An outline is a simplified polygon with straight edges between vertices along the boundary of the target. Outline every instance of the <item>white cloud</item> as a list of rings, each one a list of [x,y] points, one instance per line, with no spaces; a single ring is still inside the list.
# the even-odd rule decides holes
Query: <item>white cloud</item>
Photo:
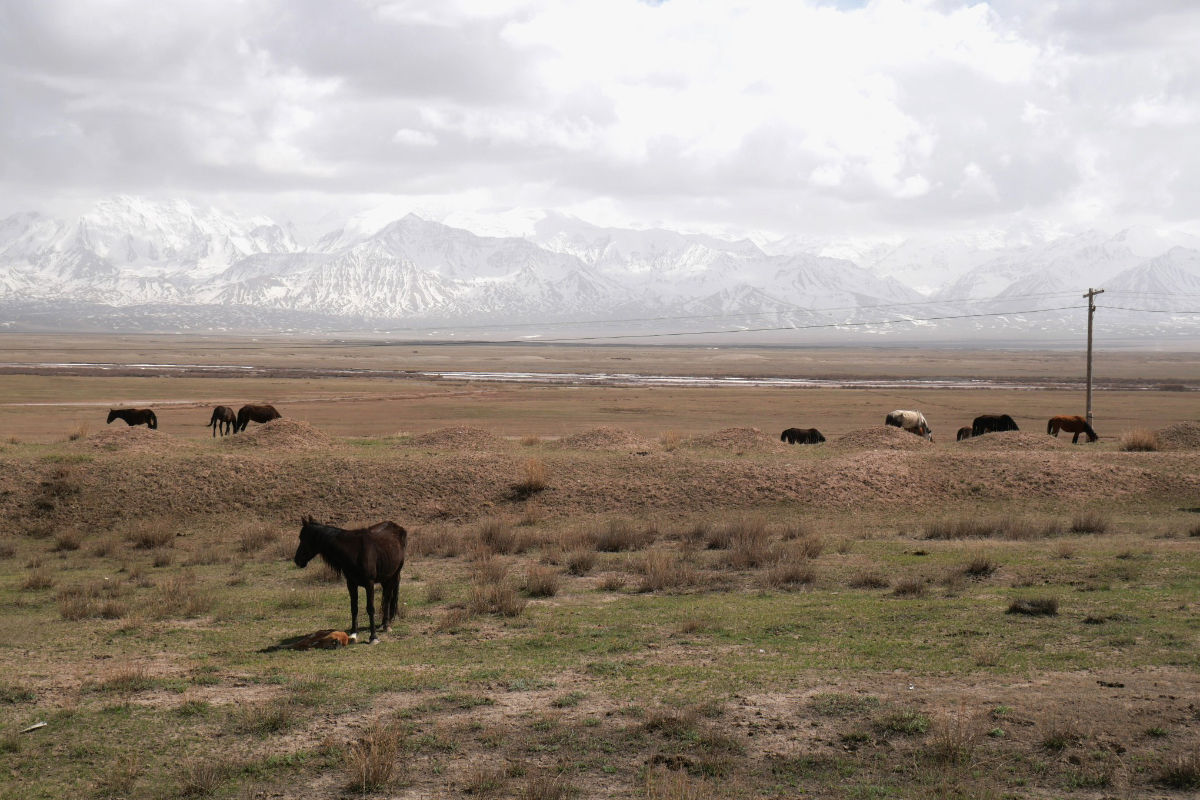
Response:
[[[409,128],[401,128],[393,135],[393,141],[398,144],[421,147],[431,147],[437,144],[437,138],[432,134],[426,131],[420,131]]]

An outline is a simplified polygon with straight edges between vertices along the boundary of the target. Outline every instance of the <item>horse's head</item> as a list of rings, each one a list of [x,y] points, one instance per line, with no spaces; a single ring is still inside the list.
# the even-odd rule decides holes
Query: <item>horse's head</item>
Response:
[[[305,568],[310,561],[320,553],[319,544],[321,537],[318,525],[313,518],[307,516],[302,518],[302,526],[299,537],[299,543],[294,558],[294,563],[300,568]]]
[[[106,424],[110,424],[113,420],[118,418],[116,413],[118,413],[116,409],[111,409],[108,415]]]

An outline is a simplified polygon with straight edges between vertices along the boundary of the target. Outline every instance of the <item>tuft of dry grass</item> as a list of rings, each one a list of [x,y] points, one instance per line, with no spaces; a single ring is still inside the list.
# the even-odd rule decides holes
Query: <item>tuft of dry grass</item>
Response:
[[[500,768],[478,767],[471,771],[466,781],[465,792],[477,797],[491,795],[495,793],[503,787],[508,777],[506,770]]]
[[[79,423],[67,433],[67,441],[78,441],[87,438],[91,433],[91,427],[88,422],[84,421]]]
[[[1016,541],[1026,541],[1060,535],[1063,531],[1062,523],[1057,520],[1039,522],[1012,515],[1007,515],[990,519],[966,516],[928,521],[924,527],[924,535],[927,540],[958,540],[976,538],[998,538]]]
[[[173,544],[176,537],[176,527],[174,522],[170,517],[162,516],[137,520],[129,524],[126,533],[126,539],[137,549],[152,549],[167,546]]]
[[[104,680],[99,683],[98,688],[102,691],[130,695],[153,688],[154,683],[144,665],[140,664],[125,664],[112,669]]]
[[[794,562],[778,563],[767,570],[762,577],[762,582],[764,586],[775,589],[789,588],[812,585],[816,580],[816,571],[807,562]]]
[[[255,553],[282,538],[279,530],[265,523],[260,522],[247,524],[239,530],[238,539],[239,550],[244,553]]]
[[[519,441],[522,446],[528,447],[537,446],[542,442],[541,437],[535,434],[528,434],[521,436]]]
[[[105,771],[98,783],[99,795],[110,797],[127,797],[132,793],[132,789],[137,779],[143,772],[142,766],[135,754],[126,752],[118,756]]]
[[[517,552],[520,540],[507,521],[499,518],[493,518],[484,522],[478,533],[478,542],[488,552],[494,554],[511,554]]]
[[[1052,752],[1060,752],[1082,740],[1082,735],[1073,719],[1053,718],[1042,726],[1041,737],[1041,744],[1043,748]]]
[[[425,588],[425,599],[426,603],[431,605],[443,602],[448,597],[448,588],[444,581],[433,580],[428,582]]]
[[[249,705],[242,710],[237,729],[242,732],[263,736],[286,731],[296,725],[300,718],[299,709],[294,702],[287,700],[277,700]]]
[[[1033,616],[1053,616],[1058,614],[1058,599],[1051,597],[1036,597],[1034,598],[1016,598],[1010,604],[1006,613]]]
[[[26,577],[21,586],[22,590],[32,591],[43,590],[53,587],[54,583],[54,579],[49,569],[43,566],[39,566],[31,571]]]
[[[734,547],[735,542],[753,540],[766,535],[766,522],[763,518],[755,516],[743,516],[721,526],[709,530],[705,540],[706,548],[716,550],[727,550]]]
[[[470,611],[464,608],[452,608],[447,610],[438,621],[435,629],[439,632],[455,632],[461,629],[464,624],[470,619]]]
[[[769,533],[763,520],[751,518],[741,520],[729,526],[729,551],[727,559],[728,564],[735,569],[750,569],[762,566],[776,557],[770,545]]]
[[[717,796],[713,787],[703,780],[694,778],[684,771],[658,768],[646,771],[645,792],[646,800],[711,800]]]
[[[376,720],[347,750],[344,761],[348,776],[348,789],[360,793],[372,793],[388,788],[396,777],[397,767],[402,761],[399,757],[404,745],[404,734],[398,726],[384,724]]]
[[[574,787],[570,785],[562,775],[553,775],[547,772],[540,772],[528,777],[521,788],[519,796],[521,800],[564,800],[575,793]]]
[[[601,591],[615,592],[620,591],[626,584],[626,578],[624,574],[617,572],[610,572],[605,574],[598,584]]]
[[[560,576],[557,570],[550,567],[535,564],[530,566],[527,570],[524,583],[524,590],[530,597],[553,597],[559,592]]]
[[[1000,565],[988,555],[983,553],[977,553],[971,557],[968,561],[959,568],[958,572],[963,575],[971,578],[982,579],[990,577],[999,570]]]
[[[1190,753],[1177,756],[1166,761],[1156,777],[1156,782],[1165,787],[1181,791],[1191,791],[1200,790],[1200,750],[1195,750]]]
[[[16,554],[16,546],[11,542],[5,541],[0,543],[0,559],[8,559],[13,558]]]
[[[54,552],[73,552],[80,549],[82,542],[82,535],[78,530],[72,529],[68,529],[57,534],[53,548]]]
[[[305,575],[304,579],[307,583],[320,585],[324,585],[342,583],[343,579],[339,572],[331,566],[323,561],[319,561],[319,563],[312,564],[305,571]]]
[[[609,521],[591,536],[596,551],[607,552],[638,551],[652,544],[656,536],[656,531],[649,526],[639,529],[631,521],[620,519],[614,519]]]
[[[228,769],[224,762],[196,759],[188,759],[183,762],[176,777],[175,782],[180,795],[184,797],[206,797],[212,795],[226,779]]]
[[[548,488],[548,471],[546,463],[542,459],[534,458],[526,459],[523,465],[523,476],[514,487],[518,495],[525,497],[538,493]]]
[[[661,433],[659,437],[660,443],[665,451],[671,452],[677,449],[681,444],[684,438],[681,431],[673,429],[669,429]]]
[[[638,588],[640,593],[679,589],[696,585],[701,582],[699,574],[691,565],[681,559],[675,554],[662,551],[655,551],[646,554],[639,566],[642,576]]]
[[[594,568],[596,560],[595,552],[589,549],[578,549],[567,552],[565,560],[567,570],[570,574],[578,576],[585,576]]]
[[[118,549],[118,542],[111,536],[105,536],[94,541],[91,548],[91,553],[94,557],[101,558],[112,556]]]
[[[490,583],[476,582],[472,584],[472,598],[470,606],[470,610],[478,614],[494,613],[506,617],[517,617],[524,613],[528,601],[523,597],[507,582],[494,582]]]
[[[1070,528],[1071,533],[1092,534],[1104,534],[1109,528],[1108,519],[1096,511],[1084,511],[1074,515]]]
[[[906,577],[898,580],[894,585],[893,590],[893,594],[898,597],[917,598],[923,597],[927,592],[927,585],[924,579],[917,577]]]
[[[864,571],[858,573],[850,579],[848,585],[852,588],[875,589],[889,588],[891,584],[889,580],[885,577],[874,571]]]
[[[154,615],[160,619],[181,617],[186,618],[199,616],[212,610],[216,604],[216,596],[211,588],[200,583],[194,574],[186,572],[168,576],[158,586],[157,595],[150,607]]]
[[[1152,430],[1144,428],[1136,428],[1122,433],[1119,440],[1119,450],[1129,452],[1154,452],[1161,449],[1161,444],[1156,433]]]
[[[944,717],[935,721],[931,739],[926,748],[929,756],[937,763],[947,766],[964,766],[971,763],[976,749],[983,736],[982,724],[966,713],[965,707],[960,706],[959,713],[952,717]]]

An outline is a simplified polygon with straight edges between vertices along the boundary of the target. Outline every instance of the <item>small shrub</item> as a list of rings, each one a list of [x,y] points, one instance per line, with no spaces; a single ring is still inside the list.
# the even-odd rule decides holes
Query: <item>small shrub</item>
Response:
[[[578,576],[585,576],[593,569],[596,561],[596,557],[595,552],[589,549],[577,549],[567,553],[565,558],[567,570],[570,574]]]
[[[1039,597],[1035,598],[1019,598],[1012,601],[1007,609],[1007,613],[1034,616],[1053,616],[1058,614],[1058,600],[1051,597]]]
[[[697,617],[691,617],[683,621],[679,628],[680,633],[686,635],[703,632],[711,627],[709,620]]]
[[[814,534],[794,538],[790,540],[785,537],[785,541],[792,541],[791,549],[795,552],[807,559],[818,559],[823,552],[825,545],[823,539],[819,536]]]
[[[1103,534],[1108,530],[1109,524],[1107,519],[1099,513],[1093,511],[1079,512],[1073,517],[1070,529],[1072,533],[1093,534]]]
[[[856,574],[849,582],[850,588],[876,589],[889,588],[891,584],[888,579],[876,572],[872,571],[864,571]]]
[[[176,530],[174,522],[168,517],[158,517],[147,519],[137,520],[129,525],[126,534],[126,539],[137,549],[152,549],[167,546],[173,543],[176,537]]]
[[[495,557],[491,556],[472,562],[470,568],[470,576],[473,583],[498,583],[506,577],[508,571],[508,567],[503,560]]]
[[[645,732],[658,734],[668,739],[682,740],[696,738],[699,721],[696,711],[692,709],[657,708],[648,712],[644,719],[642,727]]]
[[[443,602],[448,595],[448,589],[445,583],[441,581],[430,581],[426,586],[426,603],[431,605]]]
[[[922,578],[916,577],[905,577],[897,581],[894,585],[893,590],[893,594],[898,597],[915,598],[923,597],[927,592],[927,587],[926,583]]]
[[[376,792],[387,788],[393,782],[403,741],[403,734],[398,728],[375,722],[360,739],[351,745],[345,756],[345,763],[349,777],[349,788],[353,791],[364,793]]]
[[[494,518],[487,521],[481,526],[478,537],[479,541],[488,552],[495,554],[511,554],[516,552],[519,538],[506,521]]]
[[[54,579],[50,571],[45,567],[38,567],[30,572],[26,577],[22,584],[22,590],[34,591],[50,588],[54,585]]]
[[[16,554],[16,546],[11,542],[4,541],[6,542],[0,542],[0,559],[6,559],[13,558]]]
[[[1156,783],[1168,788],[1183,791],[1192,791],[1200,789],[1200,751],[1194,751],[1189,754],[1181,755],[1167,761],[1157,776]]]
[[[1119,450],[1130,452],[1152,452],[1160,450],[1161,445],[1156,433],[1150,429],[1142,428],[1136,428],[1122,433],[1119,440]]]
[[[526,572],[524,587],[525,592],[532,597],[552,597],[556,595],[559,589],[560,577],[558,571],[552,568],[538,565],[531,565]]]
[[[683,435],[679,430],[670,429],[661,433],[659,439],[660,443],[665,451],[669,452],[673,451],[679,447],[683,440]]]

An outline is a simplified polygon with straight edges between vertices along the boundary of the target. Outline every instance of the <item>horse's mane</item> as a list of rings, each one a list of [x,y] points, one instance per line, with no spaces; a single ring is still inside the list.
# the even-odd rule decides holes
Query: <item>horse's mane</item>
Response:
[[[304,530],[313,540],[321,560],[340,576],[343,572],[342,568],[327,552],[336,552],[333,547],[339,536],[345,530],[311,520],[305,523]]]

